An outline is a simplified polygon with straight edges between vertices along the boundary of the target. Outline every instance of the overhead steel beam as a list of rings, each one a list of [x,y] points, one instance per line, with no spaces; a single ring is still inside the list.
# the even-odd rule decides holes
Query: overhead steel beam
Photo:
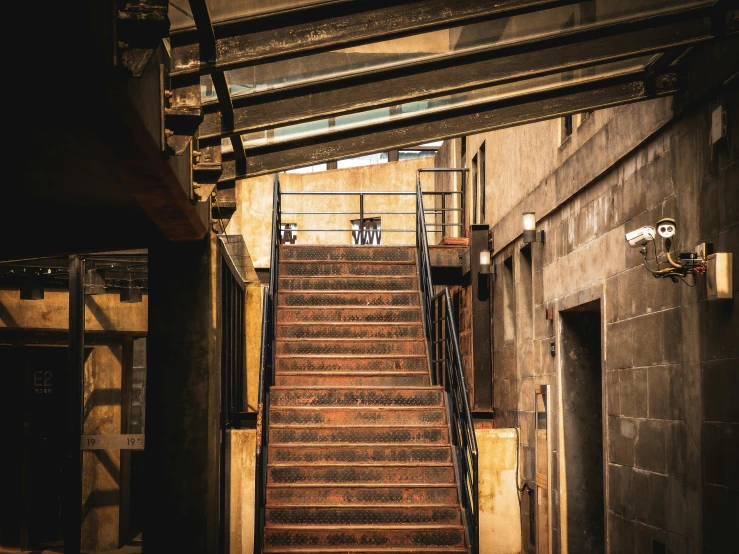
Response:
[[[498,0],[494,2],[475,0],[457,0],[453,3],[446,0],[348,0],[272,14],[268,14],[220,24],[215,27],[217,56],[215,61],[205,61],[201,54],[198,34],[191,31],[172,34],[172,76],[204,74],[251,65],[267,63],[279,59],[345,47],[460,25],[466,23],[575,3],[575,0]]]
[[[365,127],[342,132],[330,137],[322,136],[300,142],[287,149],[283,144],[248,152],[248,172],[244,175],[237,174],[234,162],[225,160],[221,181],[267,174],[303,166],[393,149],[401,148],[407,145],[476,134],[503,128],[535,122],[574,113],[629,103],[675,92],[664,88],[658,91],[645,82],[643,71],[629,77],[610,79],[505,101],[479,105],[407,121]]]
[[[223,132],[230,135],[236,163],[239,171],[246,171],[246,159],[241,140],[232,133],[234,126],[234,110],[229,89],[223,72],[215,72],[211,76],[218,100],[218,104],[221,116],[219,122]],[[216,58],[216,38],[206,0],[190,0],[190,6],[196,26],[199,46],[199,55],[206,64],[212,63]]]
[[[485,87],[506,82],[586,67],[696,43],[714,38],[711,21],[707,10],[697,10],[680,16],[644,21],[628,32],[623,26],[612,26],[605,31],[589,32],[587,40],[581,34],[571,35],[546,47],[546,43],[538,42],[536,47],[502,49],[448,63],[417,67],[413,73],[393,71],[374,80],[350,79],[338,86],[335,82],[328,86],[320,84],[299,96],[287,95],[267,95],[235,99],[233,130],[224,133],[221,114],[217,112],[206,113],[199,129],[199,137],[205,144],[219,143],[222,136],[252,132],[351,113]]]

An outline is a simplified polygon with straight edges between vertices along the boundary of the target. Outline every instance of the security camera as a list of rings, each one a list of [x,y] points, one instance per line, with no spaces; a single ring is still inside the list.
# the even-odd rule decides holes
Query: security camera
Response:
[[[675,220],[672,218],[663,218],[657,222],[657,229],[660,236],[666,239],[672,238],[676,234],[677,226]]]
[[[656,236],[656,232],[654,228],[650,226],[646,226],[626,234],[625,237],[631,247],[639,247],[645,245],[649,242],[654,240]]]

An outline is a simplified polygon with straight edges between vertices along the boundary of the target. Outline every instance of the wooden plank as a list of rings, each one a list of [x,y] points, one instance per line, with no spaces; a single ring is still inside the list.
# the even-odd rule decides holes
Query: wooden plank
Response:
[[[653,26],[653,20],[639,28],[625,33],[625,27],[613,26],[607,32],[589,33],[587,41],[582,34],[569,38],[567,43],[546,47],[546,43],[539,42],[536,49],[505,48],[429,66],[420,66],[411,71],[389,71],[372,79],[348,79],[341,83],[320,84],[283,94],[249,95],[234,100],[234,126],[225,132],[221,114],[217,112],[206,113],[198,134],[204,144],[220,142],[220,137],[235,133],[252,132],[391,105],[490,86],[497,84],[591,66],[696,43],[713,37],[710,20],[707,16],[667,22],[659,26]]]
[[[285,13],[247,18],[238,22],[225,23],[216,27],[216,41],[217,61],[213,63],[203,63],[197,33],[172,33],[172,75],[200,74],[263,63],[290,56],[404,36],[522,12],[536,10],[573,3],[573,0],[500,0],[496,2],[481,2],[477,0],[425,0],[400,2],[387,0],[355,0],[355,1],[308,7]]]
[[[601,82],[579,87],[573,87],[567,92],[557,91],[553,94],[542,94],[535,97],[520,98],[513,102],[500,102],[476,106],[472,109],[447,112],[436,118],[428,117],[420,121],[406,122],[390,126],[379,126],[373,129],[363,128],[312,141],[304,141],[290,149],[265,149],[248,157],[248,172],[243,176],[250,177],[350,157],[402,148],[406,145],[435,141],[486,132],[497,129],[530,123],[579,112],[628,103],[649,98],[644,81],[636,77],[629,81],[610,84]],[[241,176],[236,174],[234,161],[224,160],[224,170],[220,181],[229,181]]]

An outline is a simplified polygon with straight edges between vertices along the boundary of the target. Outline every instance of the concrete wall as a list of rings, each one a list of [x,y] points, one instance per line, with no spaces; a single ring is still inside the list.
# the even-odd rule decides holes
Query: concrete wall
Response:
[[[258,408],[258,398],[259,376],[261,365],[262,314],[263,306],[263,294],[265,287],[260,285],[252,285],[246,287],[246,308],[245,313],[246,335],[246,377],[244,381],[246,388],[246,411],[256,412]]]
[[[230,554],[250,554],[254,553],[255,495],[256,429],[233,429],[226,432],[226,444],[227,467],[226,473],[228,481],[227,489],[228,499],[226,504],[228,512],[227,517],[229,533],[228,541]]]
[[[305,174],[280,173],[281,191],[415,191],[417,168],[434,166],[434,157],[421,159]],[[272,210],[273,176],[264,176],[236,182],[236,197],[237,209],[229,223],[225,233],[243,235],[255,268],[269,268]],[[284,195],[282,201],[282,212],[340,212],[356,211],[356,215],[309,215],[303,216],[283,215],[282,223],[298,223],[298,244],[352,244],[351,232],[326,232],[325,229],[351,229],[351,219],[359,219],[359,196],[292,196]],[[382,219],[382,229],[411,229],[412,233],[382,233],[382,244],[415,244],[415,215],[379,215]],[[375,212],[415,212],[415,196],[367,196],[365,200],[365,217],[373,217]],[[323,232],[304,233],[300,229],[317,229]],[[433,189],[433,180],[429,180],[428,189]]]
[[[118,294],[104,294],[85,297],[86,316],[85,325],[88,334],[88,354],[85,361],[83,386],[84,397],[83,433],[91,435],[117,435],[122,433],[122,383],[124,370],[133,371],[132,336],[146,336],[148,325],[148,295],[144,294],[141,303],[121,303]],[[122,474],[120,450],[95,450],[82,452],[82,523],[81,536],[83,549],[102,552],[119,548],[121,537],[121,502]],[[44,299],[35,301],[21,300],[19,290],[3,289],[0,293],[0,343],[8,339],[16,343],[38,343],[41,337],[52,344],[67,343],[69,292],[62,290],[46,290]],[[137,413],[140,420],[144,414]]]
[[[0,329],[7,328],[67,331],[69,322],[68,309],[68,292],[61,290],[46,290],[44,300],[35,301],[21,300],[19,290],[0,289]],[[100,331],[113,332],[121,331],[146,333],[148,312],[148,294],[143,294],[141,303],[121,303],[118,294],[104,294],[85,297],[85,329],[92,332]]]
[[[476,429],[479,461],[478,467],[479,481],[479,515],[480,533],[479,542],[480,554],[518,554],[521,550],[521,535],[518,530],[520,514],[520,509],[516,489],[516,446],[518,438],[516,429]]]
[[[696,288],[652,277],[643,269],[639,252],[627,245],[623,234],[668,215],[678,220],[677,249],[691,252],[699,242],[712,242],[716,251],[734,252],[734,276],[739,248],[739,102],[736,79],[724,87],[713,71],[705,70],[706,79],[693,81],[708,90],[710,81],[718,85],[706,95],[657,100],[597,112],[574,129],[573,135],[562,145],[556,120],[468,138],[467,165],[483,140],[487,141],[487,222],[493,228],[498,275],[494,289],[494,403],[497,427],[517,427],[521,432],[520,477],[534,487],[534,387],[551,385],[554,432],[549,446],[552,454],[553,552],[567,552],[567,503],[565,481],[579,478],[564,466],[560,385],[563,366],[562,313],[598,300],[602,313],[604,454],[607,553],[651,552],[653,539],[675,552],[728,552],[733,547],[739,489],[735,467],[739,467],[739,413],[733,400],[739,381],[739,312],[734,301],[707,301],[705,279],[699,276]],[[721,103],[728,109],[730,142],[714,147],[709,144],[711,113]],[[522,211],[537,212],[538,228],[546,231],[546,243],[524,248],[520,238]],[[535,552],[529,542],[529,514],[522,510],[523,551]],[[547,309],[553,309],[554,320],[546,319]],[[703,67],[721,67],[708,60]]]
[[[117,550],[119,545],[121,450],[93,450],[83,452],[82,481],[82,549],[97,551]],[[121,389],[123,346],[119,345],[94,347],[85,364],[84,373],[84,401],[83,434],[92,435],[117,435],[121,433]]]

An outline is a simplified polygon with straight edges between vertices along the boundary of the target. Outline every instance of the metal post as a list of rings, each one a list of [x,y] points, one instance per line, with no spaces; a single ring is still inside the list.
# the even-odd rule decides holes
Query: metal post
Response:
[[[68,351],[69,368],[67,402],[67,461],[65,469],[65,487],[63,507],[64,517],[64,550],[66,554],[79,554],[81,547],[82,462],[80,447],[82,430],[85,320],[84,289],[85,260],[74,254],[69,259],[69,328]]]
[[[365,245],[364,220],[364,195],[360,193],[360,220],[359,225],[360,241],[360,245]]]
[[[447,194],[441,194],[441,206],[442,212],[441,216],[442,226],[442,241],[446,236],[446,204],[447,206],[446,200]]]

